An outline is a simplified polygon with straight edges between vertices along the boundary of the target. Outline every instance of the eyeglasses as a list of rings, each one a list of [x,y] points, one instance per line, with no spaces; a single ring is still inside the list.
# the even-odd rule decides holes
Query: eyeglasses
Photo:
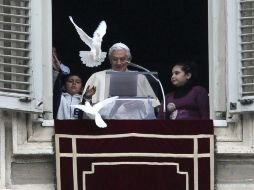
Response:
[[[120,62],[125,62],[129,59],[127,57],[123,57],[117,58],[118,57],[113,57],[110,59],[114,62],[118,62],[120,59]]]

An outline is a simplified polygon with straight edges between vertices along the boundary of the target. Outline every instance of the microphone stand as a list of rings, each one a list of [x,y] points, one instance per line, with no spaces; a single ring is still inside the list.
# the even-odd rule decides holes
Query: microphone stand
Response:
[[[159,79],[157,78],[152,74],[149,75],[156,80],[158,82],[161,89],[163,100],[163,110],[164,120],[165,118],[166,108],[166,104],[164,90],[162,85]],[[138,68],[143,70],[147,72],[151,72],[151,71],[141,66],[131,62],[127,61],[128,65],[130,65],[130,66]]]

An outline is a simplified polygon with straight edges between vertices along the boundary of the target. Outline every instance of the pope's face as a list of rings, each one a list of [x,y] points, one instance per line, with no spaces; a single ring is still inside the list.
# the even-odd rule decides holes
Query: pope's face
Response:
[[[128,55],[126,50],[114,50],[111,55],[110,60],[112,70],[119,71],[125,71],[127,68]]]

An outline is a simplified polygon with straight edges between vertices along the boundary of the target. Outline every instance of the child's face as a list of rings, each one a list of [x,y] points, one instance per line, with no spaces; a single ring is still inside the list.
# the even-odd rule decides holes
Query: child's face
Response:
[[[65,88],[68,93],[72,95],[81,93],[82,89],[82,79],[81,81],[80,77],[74,75],[69,77],[68,78],[65,83]]]
[[[186,74],[182,69],[182,66],[178,65],[175,65],[172,70],[172,74],[171,79],[172,84],[177,87],[184,86],[189,79],[191,78],[191,74],[189,73]]]

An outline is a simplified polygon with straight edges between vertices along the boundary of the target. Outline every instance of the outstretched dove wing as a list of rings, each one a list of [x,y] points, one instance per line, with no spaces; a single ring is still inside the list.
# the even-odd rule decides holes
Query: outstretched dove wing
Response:
[[[119,96],[113,96],[115,97],[111,97],[104,100],[95,104],[93,107],[96,111],[98,111],[103,107],[110,103],[115,101],[115,100],[119,98]]]
[[[107,25],[106,27],[106,22],[105,21],[101,21],[99,25],[95,31],[93,35],[93,38],[96,38],[98,35],[101,39],[101,41],[103,37],[106,33]]]
[[[113,96],[115,97],[108,98],[102,101],[97,103],[93,106],[88,102],[85,102],[85,105],[73,105],[71,106],[79,109],[85,112],[95,116],[95,122],[97,126],[101,128],[105,128],[107,125],[103,120],[99,112],[100,109],[110,103],[115,101],[115,100],[119,98],[118,96]]]
[[[82,41],[86,43],[91,49],[92,47],[92,41],[93,41],[91,37],[90,37],[79,27],[75,24],[71,16],[69,16],[70,21],[72,22],[75,27],[75,28],[79,35]]]

